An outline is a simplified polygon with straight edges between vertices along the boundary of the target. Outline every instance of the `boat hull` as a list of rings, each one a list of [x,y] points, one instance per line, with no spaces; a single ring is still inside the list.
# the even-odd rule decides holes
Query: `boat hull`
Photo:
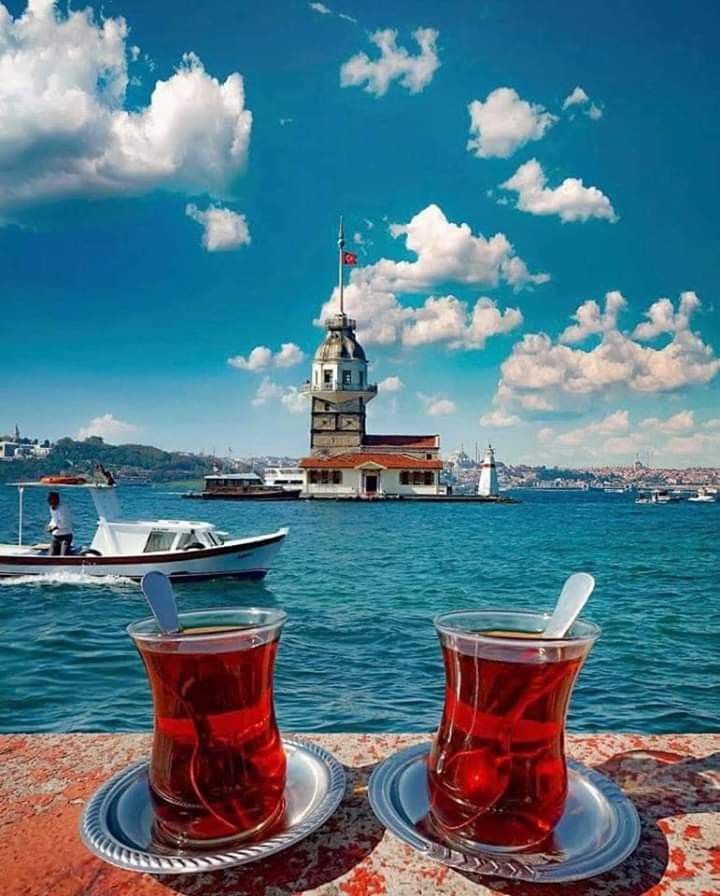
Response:
[[[116,576],[139,580],[147,572],[159,570],[174,581],[201,581],[220,578],[249,579],[261,579],[266,575],[287,534],[287,528],[272,534],[251,539],[234,540],[217,547],[152,554],[103,556],[73,554],[63,557],[15,552],[5,554],[0,547],[0,577],[37,576],[59,574],[73,574],[103,577]]]
[[[286,490],[279,488],[266,491],[209,491],[185,493],[181,496],[186,499],[209,500],[254,501],[286,501],[299,499],[302,489]]]

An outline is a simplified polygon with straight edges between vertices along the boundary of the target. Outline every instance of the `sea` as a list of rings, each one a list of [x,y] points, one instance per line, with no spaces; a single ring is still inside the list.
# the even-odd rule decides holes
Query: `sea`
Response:
[[[568,727],[574,731],[703,732],[720,730],[720,504],[635,505],[631,496],[588,492],[517,491],[517,504],[286,502],[190,502],[167,487],[119,487],[125,517],[133,518],[202,518],[233,534],[245,536],[291,527],[284,547],[264,582],[187,583],[176,587],[180,610],[233,606],[281,607],[289,613],[277,660],[275,694],[278,719],[283,730],[310,732],[424,732],[437,727],[443,699],[443,666],[432,618],[451,609],[497,607],[551,610],[566,576],[575,570],[592,572],[598,583],[584,614],[603,628],[573,692]],[[0,579],[0,730],[5,732],[140,731],[152,727],[152,708],[144,670],[124,628],[149,613],[137,584],[118,578],[53,577]],[[43,540],[48,513],[43,491],[25,491],[25,532],[27,540]],[[14,489],[0,485],[0,543],[16,540],[17,496]],[[90,543],[96,519],[89,495],[72,495],[77,543]]]

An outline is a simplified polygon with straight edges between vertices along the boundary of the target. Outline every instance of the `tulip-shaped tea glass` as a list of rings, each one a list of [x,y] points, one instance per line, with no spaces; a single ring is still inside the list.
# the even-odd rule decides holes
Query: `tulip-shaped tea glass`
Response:
[[[127,627],[144,663],[152,691],[155,720],[149,779],[158,838],[178,847],[207,847],[260,836],[280,818],[284,810],[286,759],[274,712],[272,683],[274,662],[282,627],[288,617],[282,610],[239,608],[182,613],[179,633],[164,634],[153,617]]]
[[[563,639],[543,639],[542,633],[549,616],[534,612],[481,610],[452,612],[436,617],[435,624],[443,650],[446,680],[444,711],[428,762],[431,823],[445,839],[462,849],[518,850],[543,841],[562,816],[567,793],[567,774],[564,747],[564,730],[569,699],[577,674],[600,630],[596,625],[578,619]]]

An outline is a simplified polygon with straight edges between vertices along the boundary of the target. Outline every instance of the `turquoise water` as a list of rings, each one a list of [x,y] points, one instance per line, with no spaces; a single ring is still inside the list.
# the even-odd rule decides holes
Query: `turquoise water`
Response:
[[[511,506],[292,502],[276,504],[214,502],[199,504],[159,490],[128,488],[119,491],[127,517],[202,517],[233,533],[252,534],[290,525],[290,536],[265,582],[188,584],[177,588],[181,609],[231,605],[282,606],[289,614],[278,659],[275,695],[280,725],[290,731],[423,731],[436,726],[442,701],[442,663],[431,620],[441,610],[498,605],[550,609],[567,572],[589,570],[599,582],[586,615],[604,628],[574,691],[569,725],[572,729],[671,732],[720,730],[720,578],[718,574],[720,503],[636,507],[630,497],[597,493],[519,493],[523,503]],[[150,728],[151,708],[142,665],[124,631],[126,624],[148,614],[136,584],[119,581],[77,583],[0,580],[0,643],[3,685],[0,694],[0,731],[118,731]],[[3,485],[0,489],[0,542],[15,540],[16,493]],[[77,538],[88,543],[95,528],[90,497],[76,494],[73,499]],[[47,515],[41,492],[26,496],[26,532],[40,540]]]

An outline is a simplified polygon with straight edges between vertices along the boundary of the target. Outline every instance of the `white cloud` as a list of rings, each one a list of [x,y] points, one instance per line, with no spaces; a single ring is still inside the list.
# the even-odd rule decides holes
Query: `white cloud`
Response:
[[[569,430],[557,435],[554,439],[555,444],[567,447],[573,447],[585,445],[593,437],[599,435],[610,435],[614,436],[620,433],[624,433],[628,430],[630,425],[628,410],[618,410],[599,420],[590,423],[585,426]]]
[[[582,87],[576,86],[572,92],[565,98],[562,108],[564,112],[575,107],[581,107],[584,114],[593,120],[597,120],[602,117],[602,109],[593,102]]]
[[[404,323],[400,337],[405,346],[415,346],[446,341],[452,348],[484,348],[487,339],[494,335],[509,332],[521,325],[523,318],[519,309],[511,308],[501,311],[493,300],[486,298],[479,298],[470,314],[466,303],[452,296],[438,297],[429,297],[422,307],[413,310]]]
[[[557,188],[548,188],[546,176],[540,164],[535,158],[520,166],[512,177],[499,186],[503,189],[517,193],[516,208],[537,215],[546,215],[557,214],[563,222],[578,221],[586,221],[591,218],[605,219],[615,223],[618,219],[609,199],[595,186],[586,187],[581,179],[567,177]]]
[[[389,376],[378,383],[378,393],[396,393],[404,389],[404,384],[399,376]]]
[[[194,204],[187,204],[185,214],[203,226],[202,245],[209,251],[224,251],[238,248],[251,242],[249,230],[245,216],[222,206],[212,205],[202,211]]]
[[[345,13],[337,13],[335,12],[324,4],[320,2],[312,2],[308,4],[311,9],[321,15],[329,15],[357,24],[357,19]]]
[[[443,330],[455,346],[481,347],[489,335],[514,329],[522,320],[519,310],[511,308],[502,313],[488,298],[480,298],[472,310],[453,296],[430,298],[419,308],[409,308],[398,301],[397,294],[424,292],[438,285],[454,282],[464,285],[496,286],[503,281],[517,290],[550,280],[547,273],[531,273],[505,235],[500,232],[486,239],[482,234],[473,235],[469,225],[450,222],[438,206],[431,204],[413,217],[407,224],[392,224],[389,232],[395,237],[404,236],[406,249],[417,256],[414,261],[396,261],[383,259],[371,265],[354,268],[344,294],[346,311],[358,321],[360,341],[364,343],[390,344],[401,341],[408,345],[439,340],[431,337]],[[321,310],[320,321],[336,312],[338,297],[336,289]]]
[[[703,428],[713,430],[720,430],[720,418],[712,418],[702,423]]]
[[[640,324],[634,330],[634,337],[646,341],[650,341],[664,334],[674,334],[688,329],[691,316],[701,305],[699,298],[692,290],[681,293],[680,301],[677,314],[671,301],[666,298],[662,298],[652,304],[646,313],[647,321]]]
[[[674,454],[685,456],[700,455],[707,451],[716,463],[717,453],[720,448],[720,433],[712,433],[697,432],[687,436],[677,436],[669,440],[666,447],[668,451]]]
[[[270,348],[261,345],[253,348],[247,357],[239,355],[228,358],[228,364],[237,369],[258,372],[273,368],[287,368],[301,363],[306,357],[304,352],[293,342],[282,343],[280,350],[274,354]]]
[[[532,104],[522,99],[515,90],[507,87],[500,87],[489,93],[485,102],[474,100],[469,105],[471,139],[467,142],[467,149],[480,158],[498,157],[507,159],[519,148],[529,142],[541,139],[552,125],[558,120],[556,116],[548,112],[540,104]]]
[[[440,416],[453,414],[457,411],[457,407],[454,401],[434,395],[427,395],[418,391],[417,396],[423,405],[426,413],[431,416]]]
[[[110,412],[106,414],[93,418],[87,425],[79,430],[76,438],[81,441],[90,437],[99,437],[110,443],[116,443],[138,432],[138,426],[116,419]]]
[[[303,393],[299,391],[296,387],[290,386],[281,397],[281,403],[291,414],[298,414],[306,412],[308,408],[307,401]]]
[[[688,431],[693,429],[695,425],[693,410],[683,410],[665,419],[661,419],[656,417],[643,419],[640,423],[640,426],[646,429],[650,429],[657,432],[669,434]]]
[[[521,419],[515,415],[506,413],[499,409],[496,409],[482,415],[479,419],[480,425],[485,425],[490,427],[501,428],[511,427],[521,423]]]
[[[302,392],[293,386],[285,388],[274,382],[266,375],[262,380],[251,403],[255,407],[260,407],[265,405],[270,401],[278,399],[285,409],[294,414],[301,413],[307,410],[307,402]]]
[[[157,80],[146,108],[125,109],[129,59],[137,54],[126,46],[128,28],[123,17],[95,20],[91,8],[61,14],[51,0],[32,0],[23,14],[14,19],[5,7],[0,7],[0,207],[9,213],[42,202],[67,198],[138,194],[158,188],[187,193],[208,193],[218,198],[231,198],[233,180],[246,163],[252,120],[251,112],[246,109],[242,76],[232,72],[223,83],[207,73],[197,55],[186,53],[178,69],[166,80]]]
[[[436,42],[440,32],[430,28],[418,28],[411,34],[421,50],[417,55],[410,54],[406,48],[397,45],[397,31],[392,29],[379,30],[370,35],[370,41],[375,44],[380,51],[380,57],[372,61],[365,52],[355,54],[342,65],[340,72],[340,82],[342,87],[365,85],[364,89],[378,97],[385,95],[392,81],[396,80],[412,94],[420,93],[431,81],[440,64],[436,50]]]
[[[270,399],[282,397],[283,391],[281,387],[266,376],[262,380],[258,387],[255,397],[252,399],[251,404],[256,407],[265,405]]]
[[[591,335],[600,335],[615,329],[619,312],[625,309],[627,304],[619,290],[606,293],[604,313],[600,308],[597,302],[593,300],[589,300],[581,304],[572,316],[576,324],[569,326],[560,334],[559,339],[560,343],[573,344],[581,342]]]
[[[695,294],[684,293],[678,305],[678,311],[663,315],[661,327],[672,336],[662,347],[653,347],[640,343],[655,335],[659,326],[653,318],[646,329],[637,328],[631,338],[616,327],[617,313],[626,305],[621,295],[616,292],[607,295],[604,313],[595,303],[583,303],[575,314],[577,324],[564,331],[557,343],[544,333],[527,334],[513,346],[511,354],[502,364],[495,405],[508,412],[513,408],[531,411],[545,411],[576,407],[593,395],[606,394],[610,391],[650,393],[673,391],[689,385],[707,383],[720,371],[720,360],[715,357],[714,352],[690,327],[691,314],[700,304]],[[572,348],[562,342],[580,342],[596,333],[601,339],[591,348]]]

